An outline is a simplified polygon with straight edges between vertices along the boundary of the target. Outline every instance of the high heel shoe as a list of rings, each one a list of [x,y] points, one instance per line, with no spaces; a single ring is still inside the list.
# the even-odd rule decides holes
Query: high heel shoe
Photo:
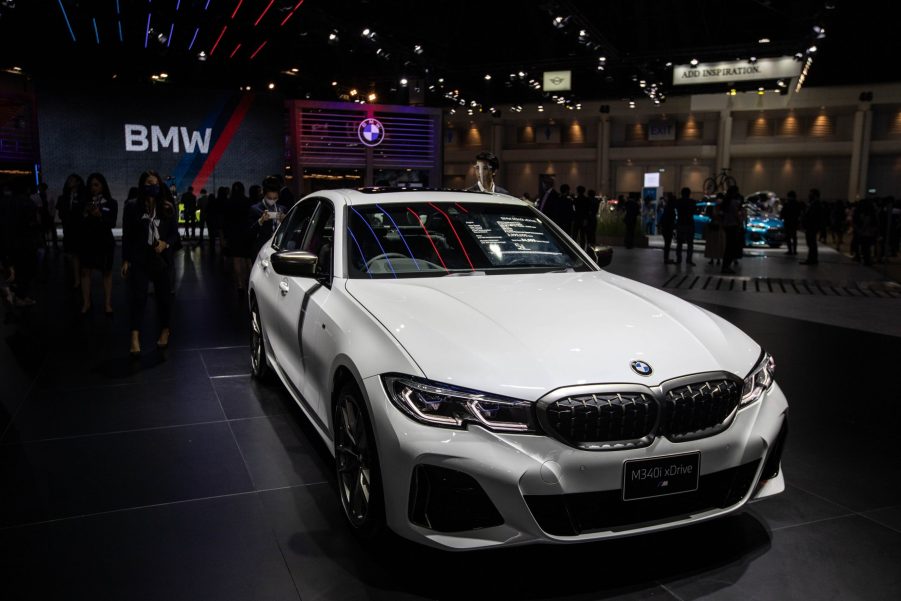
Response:
[[[162,350],[163,350],[167,349],[169,345],[169,341],[171,337],[171,331],[170,329],[166,338],[165,342],[164,342],[160,340],[157,341],[157,347]],[[162,332],[161,335],[162,337]]]

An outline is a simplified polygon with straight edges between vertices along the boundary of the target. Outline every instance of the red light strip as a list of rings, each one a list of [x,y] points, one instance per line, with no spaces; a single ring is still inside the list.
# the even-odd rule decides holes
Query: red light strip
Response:
[[[241,43],[238,43],[237,45],[231,53],[229,57],[229,58],[233,58],[234,56],[240,48],[241,47]]]
[[[448,271],[446,266],[440,253],[434,243],[430,235],[424,225],[421,221],[419,215],[409,207],[406,209],[415,216],[416,222],[420,224],[438,258],[446,272]]]
[[[210,50],[210,55],[211,57],[217,48],[227,28],[227,24],[226,26],[224,26],[217,39],[211,51]]]
[[[234,19],[238,11],[243,3],[243,0],[239,0],[239,1],[236,7],[231,16],[231,19]]]
[[[268,40],[265,40],[252,54],[249,60],[253,60],[255,57],[262,49],[268,42]]]
[[[270,9],[274,3],[275,0],[270,0],[269,4],[267,6],[255,22],[254,25],[256,27],[264,17]]]
[[[455,204],[462,212],[467,213],[468,213],[468,209],[467,211],[463,206],[456,202],[455,203]]]
[[[294,14],[297,9],[303,4],[304,0],[300,0],[296,6],[292,10],[281,23],[280,26],[284,26],[287,22]]]
[[[471,261],[469,256],[453,224],[448,215],[437,206],[432,203],[427,203],[433,208],[441,213],[447,221],[459,244],[461,249],[469,264],[472,271],[475,271],[474,266]]]

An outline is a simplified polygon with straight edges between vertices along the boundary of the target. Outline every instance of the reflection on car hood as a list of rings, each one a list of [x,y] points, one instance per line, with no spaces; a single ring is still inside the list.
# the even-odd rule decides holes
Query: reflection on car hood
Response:
[[[721,369],[744,377],[759,356],[760,346],[729,323],[693,305],[651,287],[603,272],[398,279],[394,280],[346,280],[346,289],[405,347],[428,379],[525,399],[537,399],[548,391],[565,385],[632,382],[653,385],[673,377]],[[653,367],[650,377],[638,376],[630,367],[631,360],[643,360]]]
[[[774,229],[783,228],[784,224],[781,219],[773,217],[768,217],[752,216],[747,220],[749,227],[761,229]]]

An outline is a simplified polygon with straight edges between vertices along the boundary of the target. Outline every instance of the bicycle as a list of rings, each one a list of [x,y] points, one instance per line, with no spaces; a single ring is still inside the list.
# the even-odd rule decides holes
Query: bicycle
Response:
[[[709,177],[704,180],[703,187],[704,194],[708,196],[714,195],[718,192],[725,192],[732,186],[737,186],[737,182],[734,177],[728,175],[730,168],[721,168],[720,173],[714,177]]]

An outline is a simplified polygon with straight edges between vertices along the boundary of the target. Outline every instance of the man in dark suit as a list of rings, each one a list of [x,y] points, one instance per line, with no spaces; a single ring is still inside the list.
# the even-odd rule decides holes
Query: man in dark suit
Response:
[[[676,264],[681,263],[683,243],[687,245],[686,264],[691,265],[695,265],[692,258],[694,239],[694,217],[696,205],[696,201],[691,198],[691,191],[688,187],[681,188],[680,197],[676,203],[676,211],[677,215],[676,226],[677,243],[676,250]]]
[[[496,176],[499,169],[499,160],[492,152],[480,152],[476,157],[474,168],[477,176],[477,183],[467,189],[467,191],[496,193],[501,194],[508,194],[507,190],[501,187],[496,184]]]

